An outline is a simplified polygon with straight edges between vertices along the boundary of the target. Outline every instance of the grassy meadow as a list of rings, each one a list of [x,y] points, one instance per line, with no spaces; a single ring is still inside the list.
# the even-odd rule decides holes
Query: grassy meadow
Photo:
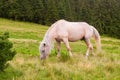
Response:
[[[84,42],[82,41],[74,42],[70,43],[71,48],[73,53],[73,57],[71,59],[69,56],[64,45],[62,43],[61,56],[62,57],[58,58],[56,57],[56,53],[55,48],[52,52],[48,59],[41,61],[39,58],[39,53],[38,48],[39,44],[43,37],[45,33],[48,28],[48,26],[41,25],[39,24],[24,22],[14,21],[0,18],[0,34],[1,34],[5,31],[9,31],[10,35],[10,36],[9,40],[13,42],[14,46],[14,48],[17,52],[17,53],[13,60],[8,62],[9,64],[8,68],[6,68],[4,72],[0,72],[0,80],[120,80],[120,40],[118,39],[113,38],[104,36],[101,36],[102,48],[102,52],[100,53],[96,53],[96,50],[94,56],[90,55],[88,59],[86,59],[84,55],[86,51],[86,46]],[[95,50],[95,43],[93,39],[92,38],[92,42]]]

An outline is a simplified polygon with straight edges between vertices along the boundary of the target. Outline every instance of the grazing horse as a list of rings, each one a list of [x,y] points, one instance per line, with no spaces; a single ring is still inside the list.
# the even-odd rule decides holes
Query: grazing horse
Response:
[[[97,48],[100,52],[101,48],[101,45],[100,36],[98,32],[94,27],[90,25],[85,22],[71,22],[61,19],[63,20],[59,20],[53,24],[51,26],[47,31],[39,47],[39,50],[41,54],[40,55],[40,59],[45,59],[50,53],[52,46],[54,40],[56,40],[57,45],[57,49],[58,53],[57,56],[60,57],[60,47],[61,41],[63,41],[67,49],[67,52],[68,50],[70,56],[72,56],[72,53],[70,47],[69,42],[74,42],[80,40],[84,40],[87,46],[86,57],[88,57],[90,51],[92,51],[93,54],[93,47],[90,41],[90,38],[93,37],[94,37],[96,42]]]

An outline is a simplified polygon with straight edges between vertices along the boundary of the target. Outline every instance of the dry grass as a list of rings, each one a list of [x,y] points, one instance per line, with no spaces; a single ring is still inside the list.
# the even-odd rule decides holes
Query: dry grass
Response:
[[[103,51],[100,53],[96,53],[96,51],[94,56],[91,56],[91,54],[87,60],[84,56],[84,54],[86,50],[86,46],[84,42],[83,41],[79,41],[74,43],[70,43],[71,49],[72,47],[73,57],[71,58],[69,57],[65,47],[62,43],[62,49],[61,54],[62,52],[61,58],[57,58],[54,50],[53,52],[52,52],[49,58],[43,61],[42,62],[39,58],[38,45],[39,47],[39,41],[41,41],[43,37],[45,32],[48,28],[44,26],[36,24],[30,23],[18,22],[2,19],[0,19],[0,32],[7,31],[11,32],[10,33],[10,42],[11,40],[14,44],[14,49],[16,49],[17,53],[17,54],[12,61],[9,62],[10,65],[5,70],[5,71],[0,73],[0,80],[119,80],[120,78],[120,54],[119,49],[120,51],[120,40],[108,37],[101,36],[103,37],[101,39],[102,43],[102,47]],[[94,45],[95,46],[94,40],[92,40],[92,42]]]

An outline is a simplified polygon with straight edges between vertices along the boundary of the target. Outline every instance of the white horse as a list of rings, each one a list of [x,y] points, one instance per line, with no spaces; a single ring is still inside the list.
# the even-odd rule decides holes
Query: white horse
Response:
[[[100,52],[101,48],[101,45],[100,36],[98,32],[94,27],[90,25],[85,22],[71,22],[64,20],[60,20],[58,21],[51,25],[51,26],[46,33],[43,40],[42,41],[39,47],[39,50],[41,54],[40,53],[40,58],[43,59],[45,59],[50,53],[52,45],[54,40],[56,40],[57,44],[57,49],[58,53],[57,56],[60,57],[60,47],[61,41],[63,41],[67,49],[67,52],[68,50],[70,56],[72,56],[72,53],[69,45],[69,41],[72,42],[74,42],[80,40],[84,40],[87,45],[86,57],[88,57],[90,51],[92,51],[93,54],[93,47],[90,41],[90,38],[93,37],[95,38],[97,46],[97,48]]]

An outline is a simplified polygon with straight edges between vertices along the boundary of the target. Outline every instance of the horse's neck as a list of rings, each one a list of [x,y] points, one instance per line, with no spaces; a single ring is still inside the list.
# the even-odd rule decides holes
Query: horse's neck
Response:
[[[52,43],[53,41],[54,40],[48,37],[45,37],[43,41],[49,44],[50,46]]]
[[[55,37],[55,24],[52,24],[51,26],[46,33],[45,36],[48,40],[50,40],[51,43],[54,39]]]
[[[53,24],[47,31],[44,37],[44,42],[46,42],[49,46],[51,50],[54,46],[53,42],[54,44],[55,35],[55,24]]]
[[[46,31],[48,32],[45,34],[44,41],[45,42],[51,47],[52,47],[54,40],[55,39],[53,34],[49,31],[50,32]]]

